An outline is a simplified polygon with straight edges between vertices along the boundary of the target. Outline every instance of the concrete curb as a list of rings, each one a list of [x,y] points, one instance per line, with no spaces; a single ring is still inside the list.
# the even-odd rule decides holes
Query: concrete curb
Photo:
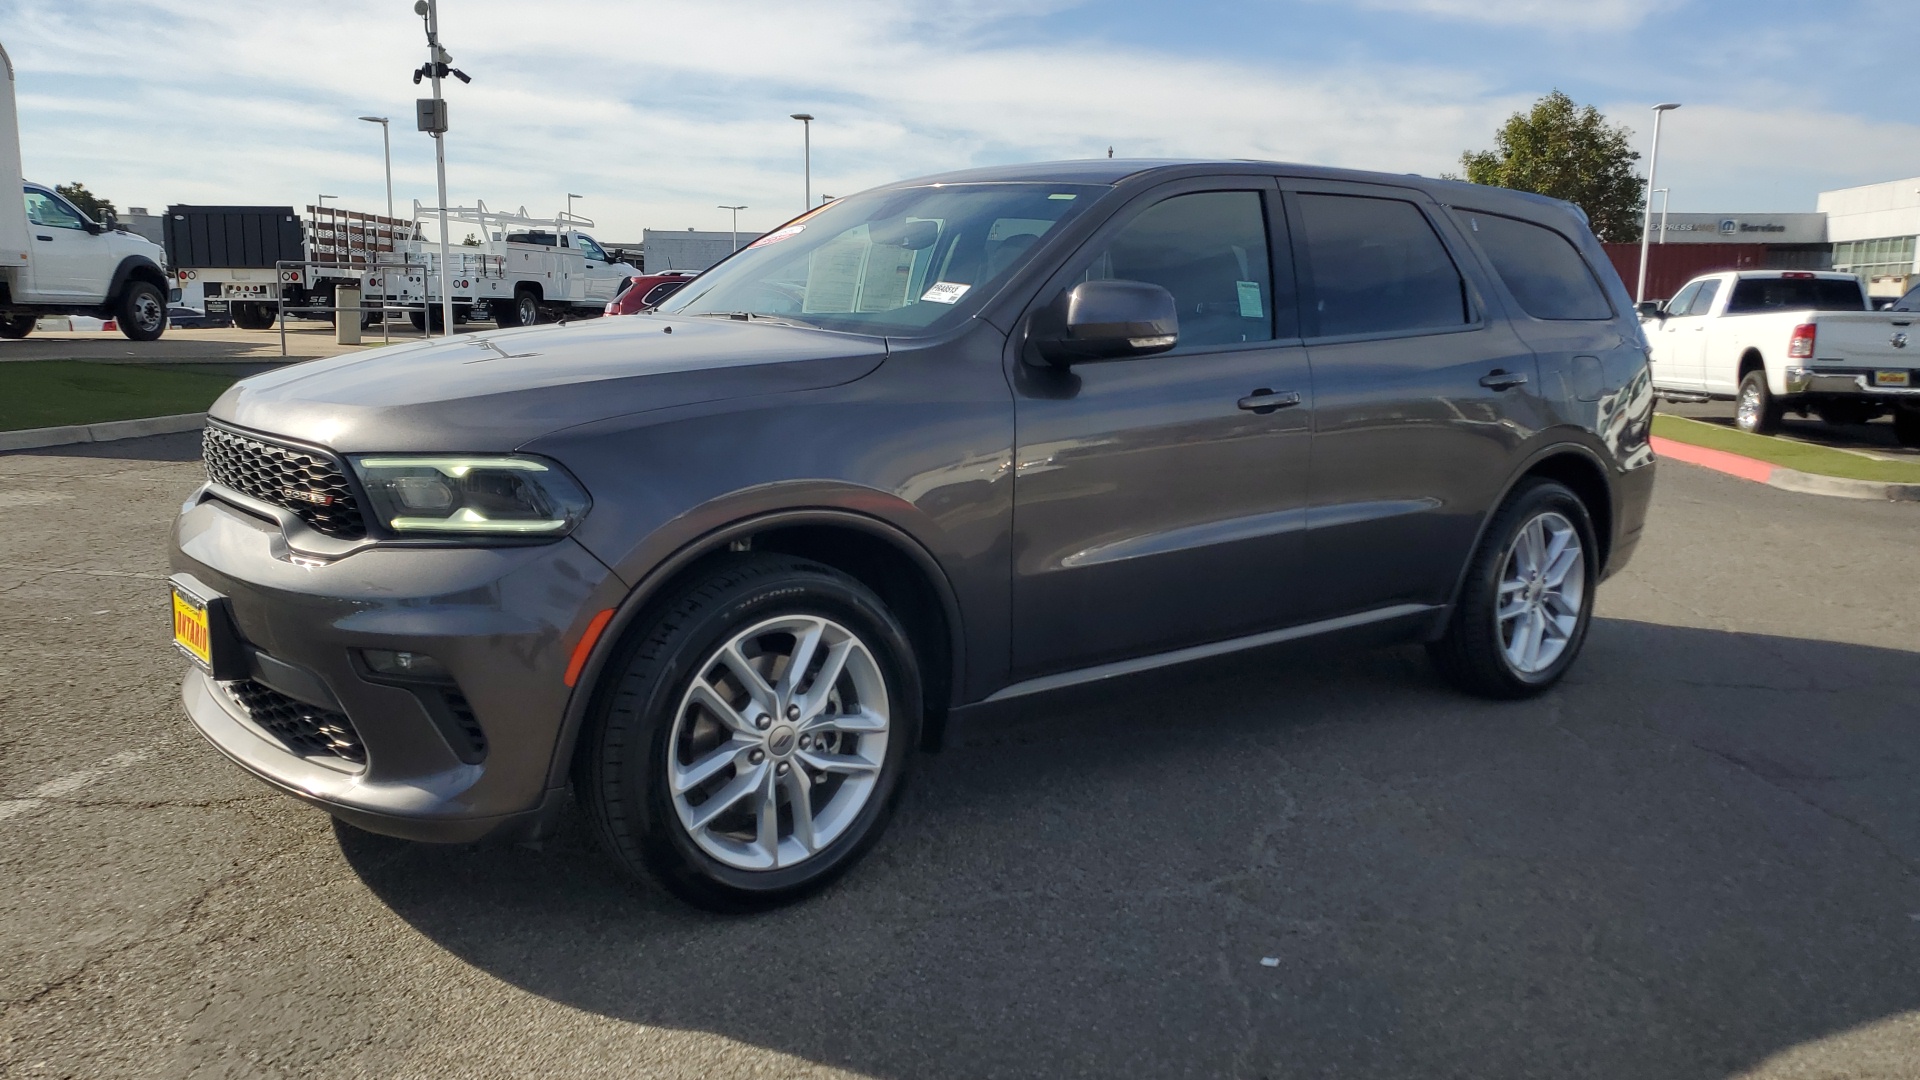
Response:
[[[1800,493],[1869,500],[1920,502],[1920,483],[1896,483],[1840,478],[1807,473],[1724,451],[1712,449],[1653,435],[1651,442],[1656,454],[1661,458],[1689,463],[1741,478]]]
[[[0,451],[31,449],[98,442],[103,442],[196,430],[204,426],[207,413],[200,412],[99,423],[7,431],[0,431]]]

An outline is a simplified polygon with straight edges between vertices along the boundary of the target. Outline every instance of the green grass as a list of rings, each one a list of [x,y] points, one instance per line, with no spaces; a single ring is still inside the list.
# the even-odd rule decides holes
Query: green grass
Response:
[[[1741,455],[1802,472],[1833,477],[1881,482],[1920,483],[1920,462],[1884,461],[1826,447],[1766,436],[1753,435],[1731,428],[1658,413],[1653,420],[1653,434],[1673,440]]]
[[[0,362],[0,430],[72,425],[204,411],[236,378],[232,376],[198,371],[169,370],[167,366],[111,364],[56,360]]]

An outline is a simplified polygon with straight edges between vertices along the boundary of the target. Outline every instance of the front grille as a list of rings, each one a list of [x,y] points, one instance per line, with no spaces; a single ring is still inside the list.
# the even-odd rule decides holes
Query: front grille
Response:
[[[298,701],[255,681],[242,680],[223,684],[230,698],[243,709],[253,722],[280,740],[295,752],[304,755],[329,755],[360,765],[366,763],[366,754],[357,731],[347,716]]]
[[[342,468],[329,456],[261,440],[209,424],[203,432],[203,456],[210,481],[252,497],[291,510],[314,530],[339,539],[361,539],[367,534],[363,516]]]

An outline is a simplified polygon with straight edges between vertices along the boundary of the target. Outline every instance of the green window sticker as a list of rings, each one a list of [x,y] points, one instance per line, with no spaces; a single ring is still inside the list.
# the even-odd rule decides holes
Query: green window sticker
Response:
[[[1236,281],[1240,316],[1247,318],[1263,318],[1264,314],[1260,284],[1253,281]]]

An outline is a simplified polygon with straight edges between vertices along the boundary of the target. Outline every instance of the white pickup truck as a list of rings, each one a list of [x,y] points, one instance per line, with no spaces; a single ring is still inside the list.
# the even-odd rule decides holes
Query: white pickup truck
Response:
[[[129,339],[145,341],[159,338],[168,326],[167,293],[170,283],[163,269],[164,253],[160,247],[113,224],[94,221],[51,188],[23,181],[12,66],[4,49],[0,47],[0,67],[4,67],[5,81],[0,90],[0,188],[10,185],[24,193],[20,202],[0,194],[0,339],[27,337],[41,315],[84,315],[116,320],[119,330]]]
[[[563,212],[550,219],[530,217],[522,207],[518,213],[491,211],[482,202],[475,207],[449,208],[448,217],[455,236],[475,226],[471,242],[451,245],[449,271],[455,322],[489,314],[502,327],[530,325],[558,318],[598,317],[640,269],[610,255],[580,228],[593,225],[589,219]],[[374,268],[363,276],[364,303],[407,308],[416,328],[424,328],[429,318],[437,331],[443,319],[440,297],[440,251],[437,238],[438,212],[415,202],[413,218],[415,240],[395,242],[393,251],[376,256]]]
[[[1920,447],[1920,332],[1913,312],[1871,310],[1863,284],[1850,274],[1791,271],[1739,271],[1705,275],[1687,283],[1668,302],[1643,315],[1655,392],[1671,401],[1735,400],[1738,427],[1761,434],[1775,429],[1786,410],[1814,414],[1833,424],[1863,422],[1891,412],[1901,443]]]

